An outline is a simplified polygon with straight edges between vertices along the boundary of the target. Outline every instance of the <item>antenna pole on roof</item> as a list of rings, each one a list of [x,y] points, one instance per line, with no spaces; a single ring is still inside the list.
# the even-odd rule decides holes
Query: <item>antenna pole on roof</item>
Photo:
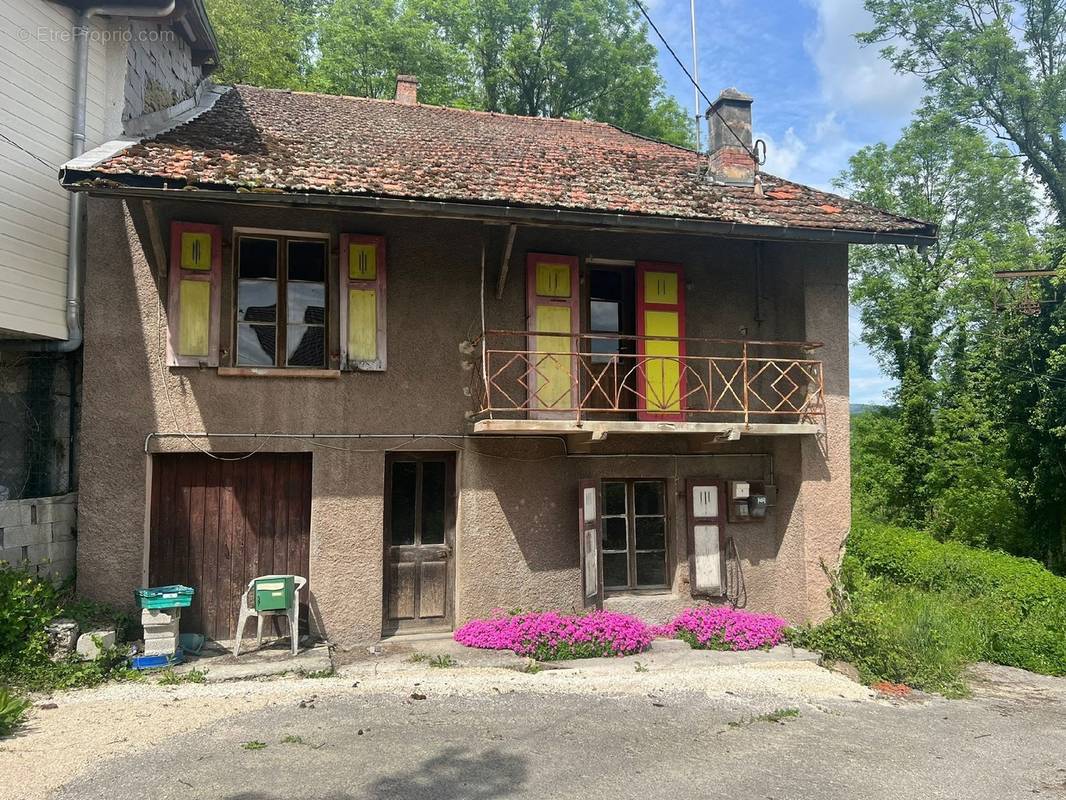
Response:
[[[700,97],[698,63],[697,32],[696,23],[695,0],[690,0],[691,39],[693,58],[693,77],[695,116],[695,137],[697,151],[701,151],[701,117],[700,108],[701,104]]]

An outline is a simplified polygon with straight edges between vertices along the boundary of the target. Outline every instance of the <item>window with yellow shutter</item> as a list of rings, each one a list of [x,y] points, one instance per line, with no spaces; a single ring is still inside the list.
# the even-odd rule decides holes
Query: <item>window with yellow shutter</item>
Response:
[[[341,295],[340,312],[341,368],[360,370],[385,370],[387,361],[386,330],[386,263],[385,238],[380,236],[346,234],[341,237],[339,262]]]
[[[218,366],[221,268],[221,226],[209,224],[182,222],[174,222],[171,226],[171,240],[167,312],[168,320],[167,362],[169,366]]]

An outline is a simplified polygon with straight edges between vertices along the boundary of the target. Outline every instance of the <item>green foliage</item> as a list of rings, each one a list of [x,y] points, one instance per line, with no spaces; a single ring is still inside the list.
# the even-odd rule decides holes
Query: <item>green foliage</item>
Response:
[[[1052,675],[1066,675],[1066,642],[1061,621],[1066,618],[1066,580],[1053,574],[1033,560],[977,549],[956,542],[940,543],[924,532],[858,519],[852,531],[840,577],[849,599],[845,609],[818,627],[794,630],[793,642],[820,651],[828,658],[852,662],[866,683],[885,680],[955,697],[967,691],[962,677],[965,666],[980,659]]]
[[[31,704],[29,700],[17,696],[0,686],[0,737],[9,736],[21,724]]]
[[[158,684],[166,686],[189,684],[202,684],[206,683],[206,679],[207,671],[194,669],[181,673],[175,672],[172,668],[167,668],[158,673]]]
[[[250,751],[258,751],[266,748],[267,744],[261,741],[255,740],[242,742],[242,749]]]
[[[214,78],[223,83],[240,83],[277,88],[298,89],[304,88],[309,67],[313,17],[310,9],[286,0],[206,0],[206,9],[218,43],[221,67]]]
[[[306,88],[329,93],[392,99],[397,74],[412,74],[418,77],[420,102],[524,115],[598,119],[644,135],[686,146],[692,145],[693,127],[687,113],[667,91],[656,64],[656,52],[633,0],[330,0],[302,5],[282,0],[210,0],[208,8],[220,42],[223,80],[286,88]]]
[[[972,2],[965,0],[866,0],[865,5],[874,18],[874,29],[858,37],[865,43],[886,45],[881,51],[897,70],[922,77],[928,93],[926,105],[949,112],[956,121],[983,126],[1010,142],[1048,189],[1062,223],[1066,221],[1066,143],[1061,122],[1066,118],[1066,64],[1061,57],[1066,26],[1066,6],[1045,0],[1017,0],[1013,2]]]
[[[457,666],[458,662],[450,655],[446,654],[440,654],[430,659],[429,666],[433,668],[449,668]]]
[[[44,691],[96,685],[108,680],[140,680],[140,674],[130,669],[124,648],[118,647],[105,651],[97,660],[84,662],[73,657],[53,663],[49,656],[45,626],[56,617],[71,617],[85,627],[128,619],[105,606],[70,598],[70,585],[59,588],[20,569],[0,566],[0,685],[14,686],[31,691]]]

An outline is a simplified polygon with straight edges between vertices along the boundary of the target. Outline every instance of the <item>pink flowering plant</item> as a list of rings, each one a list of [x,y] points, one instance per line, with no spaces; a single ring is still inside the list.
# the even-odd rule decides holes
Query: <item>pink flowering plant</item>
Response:
[[[700,607],[685,610],[667,624],[651,629],[655,636],[680,639],[687,642],[692,648],[733,651],[767,649],[781,643],[789,626],[787,621],[772,615],[754,613],[726,607]]]
[[[643,652],[650,646],[653,636],[651,629],[641,620],[627,615],[605,611],[595,611],[587,614],[571,615],[551,611],[545,612],[494,613],[489,619],[473,619],[455,631],[454,640],[466,646],[484,649],[511,650],[517,654],[544,661],[627,655]]]

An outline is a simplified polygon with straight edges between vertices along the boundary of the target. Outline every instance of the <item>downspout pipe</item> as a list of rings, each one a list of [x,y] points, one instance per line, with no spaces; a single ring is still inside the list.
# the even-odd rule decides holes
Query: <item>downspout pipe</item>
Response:
[[[81,283],[84,258],[84,235],[85,201],[83,193],[72,193],[69,201],[66,306],[67,338],[63,340],[29,340],[0,342],[0,349],[25,352],[72,353],[81,347],[83,340]],[[94,16],[119,16],[139,18],[163,18],[175,13],[176,0],[169,0],[164,6],[134,5],[105,5],[89,7],[80,13],[75,34],[76,41],[74,95],[71,143],[71,159],[79,156],[86,151],[87,106],[90,27]]]

